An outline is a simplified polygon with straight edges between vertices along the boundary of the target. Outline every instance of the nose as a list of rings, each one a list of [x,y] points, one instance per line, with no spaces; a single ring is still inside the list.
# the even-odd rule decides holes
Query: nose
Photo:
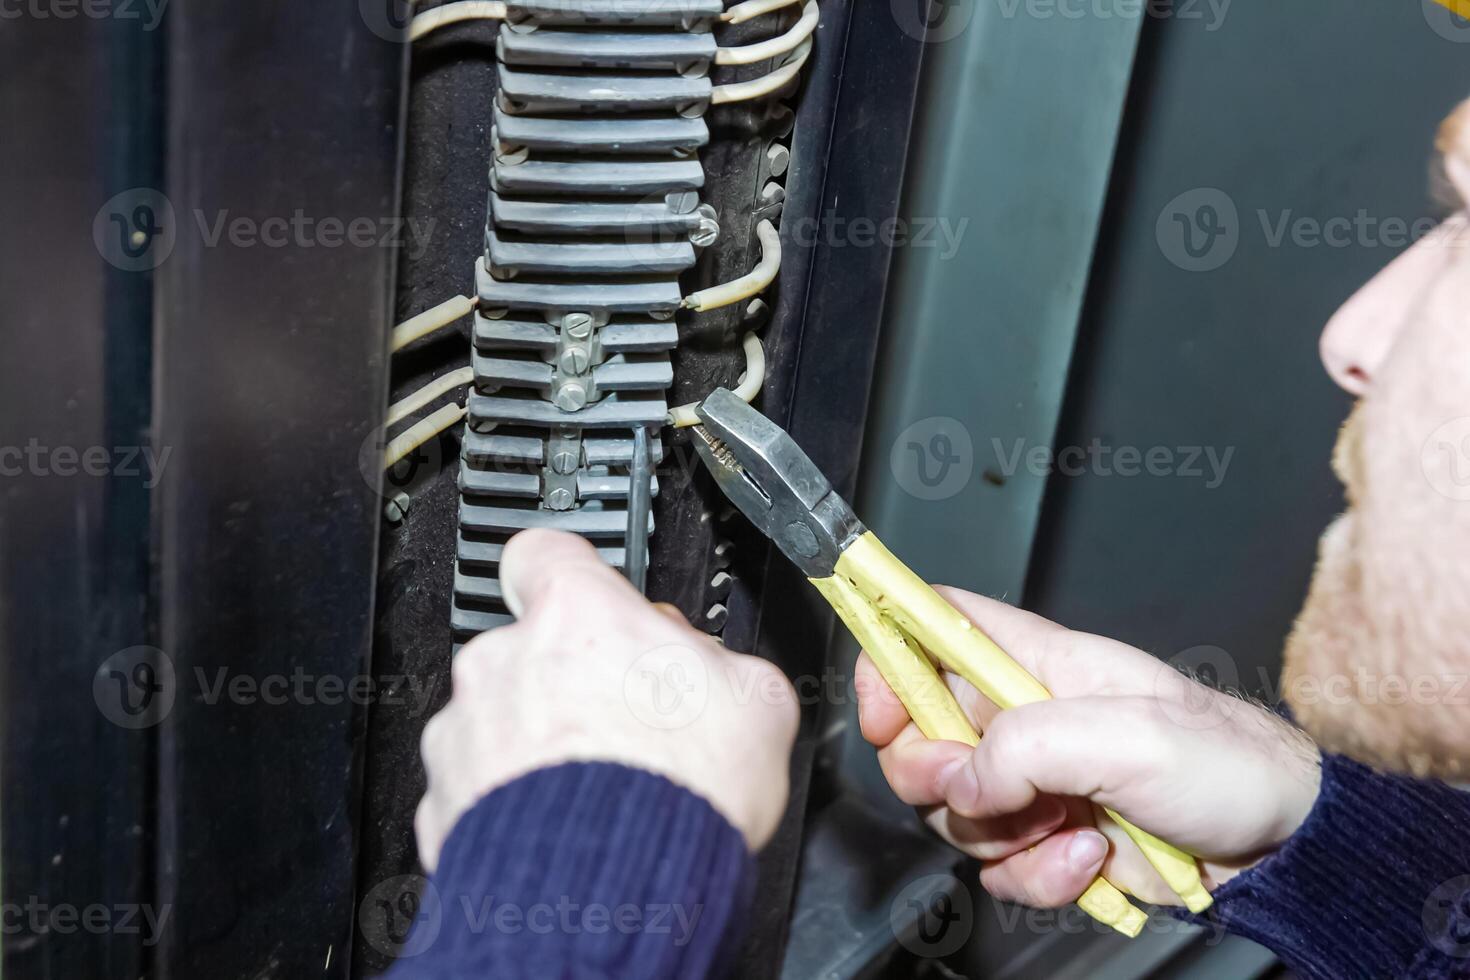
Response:
[[[1404,253],[1357,292],[1330,320],[1320,339],[1320,354],[1326,370],[1335,383],[1355,397],[1366,394],[1379,370],[1405,327],[1411,320],[1443,264],[1443,249],[1434,249],[1431,235]]]

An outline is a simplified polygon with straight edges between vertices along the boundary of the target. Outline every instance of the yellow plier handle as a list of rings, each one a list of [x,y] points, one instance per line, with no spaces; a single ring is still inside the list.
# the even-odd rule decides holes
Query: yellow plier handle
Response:
[[[926,654],[927,650],[1003,710],[1051,698],[1043,685],[894,555],[870,532],[863,533],[840,555],[831,578],[811,580],[859,641],[926,737],[977,745],[979,737]],[[1151,864],[1193,913],[1205,911],[1214,901],[1202,884],[1196,859],[1108,810],[1106,814],[1136,842]],[[1115,887],[1100,877],[1079,900],[1079,905],[1095,918],[1132,937],[1138,934],[1147,918]],[[910,637],[923,648],[915,649]]]
[[[930,654],[1004,710],[1051,697],[1046,688],[893,555],[866,528],[817,467],[786,432],[731,391],[718,388],[696,407],[695,448],[723,493],[819,588],[866,649],[926,736],[977,745],[979,737],[944,684]],[[1198,913],[1212,904],[1193,858],[1110,813],[1190,909]],[[1146,919],[1116,887],[1099,878],[1078,903],[1093,916],[1127,934],[1136,935]]]

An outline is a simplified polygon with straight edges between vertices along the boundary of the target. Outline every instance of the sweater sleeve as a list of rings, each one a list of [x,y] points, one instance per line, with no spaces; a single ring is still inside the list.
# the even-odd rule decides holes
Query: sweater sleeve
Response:
[[[703,799],[658,775],[609,763],[572,763],[534,772],[490,793],[460,819],[444,844],[438,870],[425,887],[416,923],[389,980],[601,978],[699,978],[719,975],[740,934],[753,888],[754,864],[741,835]]]
[[[1321,794],[1305,823],[1276,854],[1219,888],[1208,916],[1227,930],[1271,948],[1304,980],[1431,978],[1470,976],[1470,796],[1441,783],[1379,774],[1347,758],[1328,756],[1323,759]]]

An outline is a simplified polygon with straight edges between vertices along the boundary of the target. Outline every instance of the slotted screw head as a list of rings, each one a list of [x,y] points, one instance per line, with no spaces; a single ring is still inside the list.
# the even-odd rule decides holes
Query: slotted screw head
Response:
[[[573,347],[564,351],[560,360],[561,369],[569,374],[578,375],[585,373],[589,366],[590,360],[587,349],[579,347]]]
[[[565,488],[556,488],[546,498],[548,509],[562,511],[572,509],[574,498],[572,492]]]
[[[574,313],[568,315],[563,322],[563,326],[567,333],[575,339],[582,340],[590,336],[593,321],[590,315],[583,313]]]
[[[587,393],[583,385],[573,382],[562,384],[557,390],[554,397],[555,404],[564,411],[573,412],[578,411],[587,405]]]
[[[563,451],[555,454],[552,460],[552,467],[555,472],[562,475],[572,474],[578,467],[578,458],[575,453],[568,451]]]

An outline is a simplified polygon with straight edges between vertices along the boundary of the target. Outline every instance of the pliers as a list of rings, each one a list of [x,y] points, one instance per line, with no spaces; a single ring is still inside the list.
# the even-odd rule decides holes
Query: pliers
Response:
[[[1003,710],[1051,698],[1048,689],[896,557],[865,526],[789,434],[730,391],[718,388],[696,407],[695,448],[725,496],[793,562],[827,600],[881,672],[925,737],[977,745],[980,737],[942,679],[939,668],[951,669]],[[1213,901],[1201,882],[1196,859],[1135,826],[1108,809],[1105,813],[1135,841],[1160,875],[1194,913],[1203,912]],[[1099,877],[1077,902],[1091,916],[1130,936],[1138,935],[1147,919],[1116,887]]]

